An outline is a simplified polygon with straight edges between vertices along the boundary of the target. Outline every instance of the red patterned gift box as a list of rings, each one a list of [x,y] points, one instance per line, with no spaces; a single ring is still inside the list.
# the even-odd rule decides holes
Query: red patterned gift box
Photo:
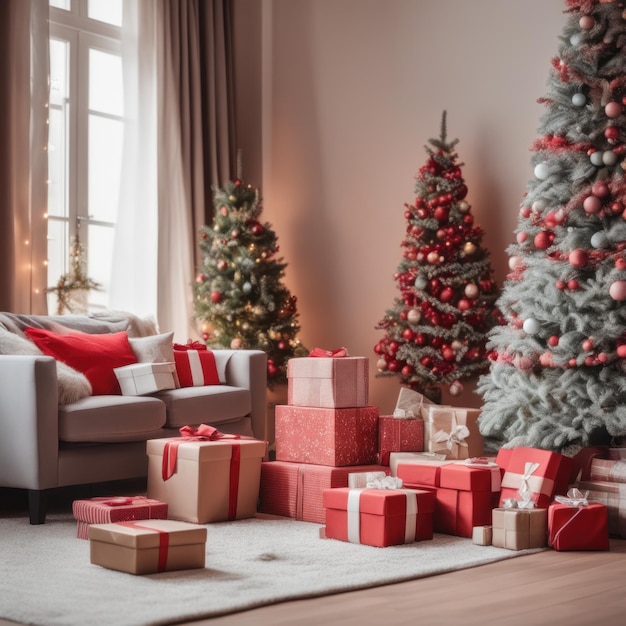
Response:
[[[425,447],[427,451],[446,455],[446,458],[463,460],[469,458],[482,456],[484,452],[484,442],[478,428],[478,419],[481,411],[477,409],[435,405],[423,406]]]
[[[622,483],[626,483],[626,460],[616,460],[595,458],[591,460],[591,464],[589,478],[591,480],[605,481]]]
[[[326,521],[325,534],[327,538],[379,547],[384,547],[424,540],[433,539],[433,529],[434,493],[424,490],[402,489],[360,489],[341,488],[324,490],[323,501],[326,508]]]
[[[293,518],[299,520],[323,524],[326,520],[326,511],[323,504],[323,493],[325,489],[333,488],[348,487],[350,474],[381,471],[388,473],[390,469],[377,465],[335,467],[311,464],[302,464],[279,461],[264,461],[261,467],[261,480],[259,498],[259,512]]]
[[[391,416],[380,416],[378,423],[378,462],[382,465],[389,465],[389,457],[391,452],[414,451],[423,451],[424,435],[424,421],[420,418],[398,418]]]
[[[205,567],[207,529],[199,525],[170,520],[142,520],[104,524],[95,524],[89,527],[90,555],[90,562],[107,568],[134,574],[153,574],[161,572]]]
[[[594,502],[603,504],[607,507],[608,519],[608,529],[609,535],[626,538],[626,484],[606,481],[579,481],[576,486],[582,491],[588,493],[587,497],[589,502]]]
[[[510,455],[502,481],[500,506],[504,505],[505,500],[512,499],[518,500],[522,497],[526,497],[540,508],[547,508],[557,493],[565,494],[569,484],[572,465],[572,459],[555,452],[533,448],[521,447],[515,447]]]
[[[141,496],[132,496],[128,497],[100,497],[88,499],[76,500],[72,504],[73,515],[77,522],[77,537],[86,540],[88,536],[88,529],[91,524],[150,519],[167,519],[168,513],[168,507],[167,503]]]
[[[556,501],[548,507],[548,521],[549,545],[557,551],[578,551],[609,550],[608,515],[607,507],[603,504],[587,502],[586,495],[574,488],[568,492],[568,497],[557,496]]]
[[[200,435],[175,438],[155,439],[147,441],[148,465],[148,496],[168,503],[169,518],[201,524],[253,517],[256,513],[260,481],[261,463],[267,448],[266,442],[253,439],[226,438],[208,441]]]
[[[368,406],[369,378],[369,359],[365,357],[346,357],[311,357],[293,358],[288,361],[287,369],[288,381],[288,404],[294,406],[334,408],[364,407]]]
[[[333,408],[311,407],[302,407],[286,405],[276,405],[275,413],[276,460],[334,466],[376,464],[379,414],[377,407]]]

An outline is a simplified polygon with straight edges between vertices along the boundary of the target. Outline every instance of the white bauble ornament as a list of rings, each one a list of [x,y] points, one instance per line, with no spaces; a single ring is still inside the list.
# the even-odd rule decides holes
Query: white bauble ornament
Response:
[[[544,210],[547,206],[547,201],[544,199],[539,199],[535,201],[534,201],[532,205],[532,210],[537,212],[540,213],[544,211]]]
[[[610,150],[602,152],[602,160],[603,164],[608,166],[612,166],[616,164],[619,158],[615,152]]]
[[[427,284],[427,280],[425,276],[421,275],[415,279],[414,286],[419,290],[423,290],[426,288]]]
[[[513,256],[509,258],[508,262],[509,268],[513,271],[514,271],[522,265],[523,261],[521,257],[517,256]]]
[[[580,92],[576,92],[572,97],[572,102],[574,106],[578,107],[582,107],[586,105],[587,101],[586,96]]]
[[[463,391],[463,386],[460,381],[457,380],[450,384],[449,391],[452,396],[456,396],[460,395]]]
[[[252,291],[252,284],[247,281],[243,283],[242,288],[243,293],[248,294]]]
[[[600,151],[594,151],[590,156],[590,162],[595,166],[601,166],[604,164],[603,161],[603,153]]]
[[[417,309],[410,309],[407,314],[407,319],[410,323],[415,324],[419,323],[421,319],[421,311]]]
[[[608,243],[608,239],[607,234],[603,231],[598,231],[591,236],[590,242],[593,248],[600,249],[607,247]]]
[[[539,323],[536,319],[532,318],[527,318],[523,323],[523,331],[529,335],[534,335],[538,333],[540,329]]]
[[[550,173],[549,167],[547,163],[543,162],[536,165],[534,169],[534,173],[535,177],[541,180],[547,179]]]

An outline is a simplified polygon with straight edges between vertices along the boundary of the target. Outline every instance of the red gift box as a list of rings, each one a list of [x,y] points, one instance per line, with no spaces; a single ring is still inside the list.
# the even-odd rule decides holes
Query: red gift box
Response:
[[[324,490],[323,501],[326,510],[326,521],[325,534],[328,538],[379,547],[409,543],[416,541],[432,539],[433,529],[434,493],[424,490],[402,489],[361,489],[340,488]]]
[[[261,479],[259,497],[259,512],[277,515],[322,524],[326,522],[326,511],[323,504],[323,493],[325,489],[348,487],[350,474],[361,472],[373,472],[380,471],[389,472],[389,468],[377,465],[338,467],[310,464],[302,464],[279,461],[264,461],[261,467]]]
[[[451,461],[429,458],[426,454],[403,452],[397,453],[393,451],[390,455],[390,466],[392,475],[402,479],[404,484],[418,484],[430,487],[438,487],[440,483],[440,473],[443,466],[449,464]]]
[[[378,462],[382,465],[389,465],[390,452],[415,451],[423,451],[424,437],[424,421],[420,418],[396,418],[392,416],[380,416],[378,423]]]
[[[74,501],[72,505],[73,515],[77,522],[77,538],[88,540],[88,529],[91,524],[112,523],[126,521],[154,519],[167,519],[168,513],[168,504],[155,499],[150,499],[143,496],[131,496],[129,497],[99,497]]]
[[[376,464],[379,414],[377,407],[332,408],[312,407],[301,407],[286,405],[276,405],[275,413],[276,460],[334,466]]]
[[[576,505],[574,500],[566,504],[567,498],[560,498],[560,502],[552,503],[548,508],[548,521],[549,545],[557,551],[578,551],[609,550],[608,525],[608,511],[605,505],[597,503],[587,503]]]
[[[626,538],[626,484],[607,481],[593,481],[581,481],[577,483],[577,487],[582,491],[588,493],[588,500],[605,505],[608,511],[608,530],[610,535]]]
[[[205,345],[197,341],[184,344],[173,344],[173,350],[177,376],[181,387],[186,387],[210,385],[219,385],[220,381],[213,352],[207,349]]]
[[[572,459],[558,453],[534,448],[516,447],[510,454],[502,481],[500,506],[503,506],[505,500],[510,499],[520,500],[523,492],[539,508],[547,508],[556,494],[563,494],[567,492],[572,466]]]

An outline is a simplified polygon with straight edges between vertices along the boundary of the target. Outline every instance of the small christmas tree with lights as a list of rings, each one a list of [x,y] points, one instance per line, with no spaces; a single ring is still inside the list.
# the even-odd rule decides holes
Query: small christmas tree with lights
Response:
[[[626,207],[626,55],[626,15],[624,3],[593,0],[566,0],[568,17],[549,73],[546,96],[540,100],[545,106],[531,160],[533,171],[520,210],[515,242],[508,247],[510,270],[498,303],[508,324],[494,329],[489,342],[494,354],[490,372],[478,383],[484,402],[479,425],[488,449],[521,445],[574,455],[580,448],[626,437]]]
[[[398,376],[403,384],[436,402],[440,401],[442,385],[448,384],[451,395],[459,395],[464,388],[461,381],[483,373],[489,366],[485,346],[487,332],[502,319],[495,305],[499,292],[494,281],[488,253],[482,245],[483,230],[475,225],[466,197],[468,190],[464,182],[455,147],[459,140],[447,141],[446,112],[442,116],[440,138],[429,140],[430,146],[425,146],[429,159],[416,176],[416,198],[413,204],[405,204],[406,235],[401,244],[403,255],[395,275],[400,294],[378,325],[386,333],[373,349],[379,356],[377,364],[379,376]]]
[[[294,356],[306,356],[308,352],[298,338],[299,329],[297,300],[283,283],[286,262],[276,256],[279,250],[276,235],[269,223],[260,221],[262,209],[257,189],[237,178],[222,188],[214,188],[215,214],[212,225],[203,227],[200,232],[200,248],[204,256],[194,284],[195,317],[199,321],[203,339],[209,348],[260,349],[268,354],[268,387],[287,382],[287,361]]]

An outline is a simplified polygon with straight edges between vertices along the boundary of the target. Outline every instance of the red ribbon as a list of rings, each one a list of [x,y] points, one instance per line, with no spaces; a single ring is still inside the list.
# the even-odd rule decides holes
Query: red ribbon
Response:
[[[113,507],[120,506],[132,505],[136,499],[142,498],[140,495],[135,497],[98,497],[90,498],[90,501],[94,501],[104,505]]]
[[[173,350],[207,350],[207,346],[199,341],[193,341],[189,339],[186,344],[182,344],[176,343],[173,344]]]
[[[321,348],[317,347],[309,352],[309,357],[324,357],[339,358],[348,356],[348,352],[346,348],[342,347],[334,350],[325,350]]]
[[[123,522],[117,522],[121,525],[133,528],[142,529],[159,533],[159,552],[157,568],[158,573],[166,570],[169,545],[169,533],[161,529],[152,527],[141,522],[131,521],[127,521]]]

